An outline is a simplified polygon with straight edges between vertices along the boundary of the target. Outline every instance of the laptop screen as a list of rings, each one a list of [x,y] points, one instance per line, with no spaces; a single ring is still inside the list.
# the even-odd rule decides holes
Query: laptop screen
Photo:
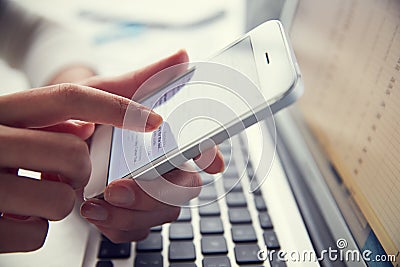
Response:
[[[400,249],[400,128],[399,120],[400,106],[400,2],[395,0],[380,1],[366,0],[360,1],[354,0],[324,1],[301,0],[291,30],[291,37],[296,54],[304,76],[305,94],[299,104],[307,123],[310,127],[325,151],[355,203],[355,209],[360,211],[356,217],[358,226],[349,225],[361,249],[368,242],[369,236],[367,229],[371,228],[388,255],[397,254]]]

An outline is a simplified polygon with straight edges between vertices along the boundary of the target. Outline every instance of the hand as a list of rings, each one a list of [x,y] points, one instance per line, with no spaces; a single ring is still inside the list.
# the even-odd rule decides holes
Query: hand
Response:
[[[190,170],[189,166],[185,166],[185,170],[176,169],[155,180],[147,182],[123,179],[112,182],[105,190],[105,199],[91,199],[83,203],[81,207],[81,214],[90,222],[96,225],[101,232],[114,242],[122,242],[135,241],[145,238],[148,234],[151,227],[175,220],[179,216],[180,206],[198,195],[200,191],[201,181],[199,174]],[[147,92],[142,92],[138,95],[137,90],[147,79],[164,69],[177,64],[185,63],[189,60],[185,51],[180,51],[175,54],[163,60],[137,71],[113,78],[94,77],[88,80],[84,84],[129,98],[137,99]],[[200,168],[210,173],[216,173],[222,171],[224,167],[223,159],[216,147],[198,157],[194,160]],[[166,76],[148,88],[155,88],[173,78]],[[182,72],[185,68],[185,64],[182,64]]]
[[[151,131],[157,128],[162,121],[161,117],[141,105],[132,103],[129,99],[99,90],[83,86],[70,84],[62,84],[27,91],[0,97],[0,210],[3,214],[0,218],[0,252],[29,251],[41,247],[46,237],[48,226],[48,220],[60,220],[69,214],[74,205],[75,197],[75,190],[85,186],[89,178],[91,170],[88,148],[83,140],[91,135],[94,129],[93,123],[102,123],[122,127],[125,112],[131,113],[139,119],[124,127],[134,130],[144,129]],[[38,180],[17,176],[18,168],[42,172],[42,179]],[[146,120],[141,114],[148,114],[150,119]],[[70,119],[92,122],[88,123],[72,121]]]

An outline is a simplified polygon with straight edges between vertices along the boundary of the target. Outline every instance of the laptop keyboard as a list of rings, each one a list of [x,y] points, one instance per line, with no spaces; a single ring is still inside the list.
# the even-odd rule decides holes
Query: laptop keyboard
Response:
[[[135,267],[164,266],[176,267],[183,266],[225,267],[241,265],[263,266],[263,262],[258,259],[257,253],[264,244],[270,249],[279,250],[280,245],[268,212],[268,208],[260,190],[250,193],[249,188],[250,181],[246,177],[253,178],[253,169],[251,164],[246,164],[247,174],[242,179],[234,160],[226,163],[227,168],[223,174],[214,176],[202,172],[203,187],[199,197],[190,202],[191,206],[200,206],[191,208],[183,207],[177,221],[161,226],[153,227],[148,237],[144,240],[138,242],[115,244],[103,236],[99,244],[97,267],[105,267],[114,266],[113,260],[134,257],[133,262]],[[229,159],[231,152],[229,143],[222,143],[219,150],[224,154],[224,158]],[[271,266],[276,267],[286,266],[286,264],[273,259],[269,262]]]

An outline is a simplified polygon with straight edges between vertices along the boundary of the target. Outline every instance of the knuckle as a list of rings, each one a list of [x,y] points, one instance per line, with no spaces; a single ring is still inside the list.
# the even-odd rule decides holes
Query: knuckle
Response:
[[[177,168],[165,174],[164,177],[165,178],[172,183],[180,186],[193,188],[202,186],[202,180],[200,174],[197,172],[192,171],[188,172]]]
[[[199,188],[203,185],[201,177],[199,173],[193,173],[192,177],[193,178],[188,181],[192,182],[188,185],[190,186],[188,187]]]
[[[15,147],[14,147],[16,143],[20,143],[21,141],[22,140],[18,140],[18,136],[16,130],[7,126],[1,125],[0,126],[0,161],[1,163],[5,162],[7,158],[10,158],[10,153],[12,153]]]
[[[177,184],[178,184],[184,188],[186,188],[181,192],[186,194],[186,196],[190,199],[196,197],[200,194],[202,187],[202,180],[200,174],[196,172],[192,172],[190,173],[184,173],[184,175],[180,176],[180,180],[177,180]]]
[[[72,135],[70,139],[67,143],[67,149],[66,153],[69,160],[69,165],[72,169],[72,171],[75,175],[78,174],[86,179],[90,179],[89,178],[91,171],[91,163],[89,154],[89,150],[87,144],[82,140]],[[83,181],[86,182],[88,181]]]
[[[77,156],[88,155],[89,151],[88,152],[88,148],[85,142],[79,138],[72,135],[69,137],[71,137],[68,143],[69,149],[68,153],[69,152],[72,156]]]
[[[76,102],[74,101],[79,99],[82,92],[81,88],[78,85],[70,83],[64,83],[56,85],[55,89],[55,93],[60,96],[61,96],[63,101],[70,103],[72,103]]]
[[[189,179],[184,179],[183,182],[184,184],[182,185],[188,189],[186,191],[187,195],[190,199],[196,197],[200,194],[202,187],[202,180],[200,175],[196,172],[190,174],[189,173],[190,177],[186,177]]]
[[[119,116],[120,118],[124,118],[127,111],[129,107],[129,102],[127,102],[125,98],[118,96],[114,95],[116,96],[113,96],[113,99],[119,109]],[[116,126],[122,127],[123,125],[123,119],[120,121],[115,123],[119,123],[120,124]]]
[[[200,194],[203,183],[201,178],[199,174],[197,173],[195,173],[194,178],[193,176],[191,188],[195,191],[194,193],[194,197],[196,197]]]

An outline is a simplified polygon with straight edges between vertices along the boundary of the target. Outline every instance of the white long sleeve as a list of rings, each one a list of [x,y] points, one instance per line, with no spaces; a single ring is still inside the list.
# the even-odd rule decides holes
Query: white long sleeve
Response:
[[[60,25],[32,13],[24,9],[17,4],[13,2],[5,0],[0,0],[0,57],[4,58],[11,67],[19,69],[25,73],[32,87],[40,86],[47,83],[58,71],[68,66],[75,65],[85,65],[93,68],[93,62],[88,46],[74,34],[68,31]]]

